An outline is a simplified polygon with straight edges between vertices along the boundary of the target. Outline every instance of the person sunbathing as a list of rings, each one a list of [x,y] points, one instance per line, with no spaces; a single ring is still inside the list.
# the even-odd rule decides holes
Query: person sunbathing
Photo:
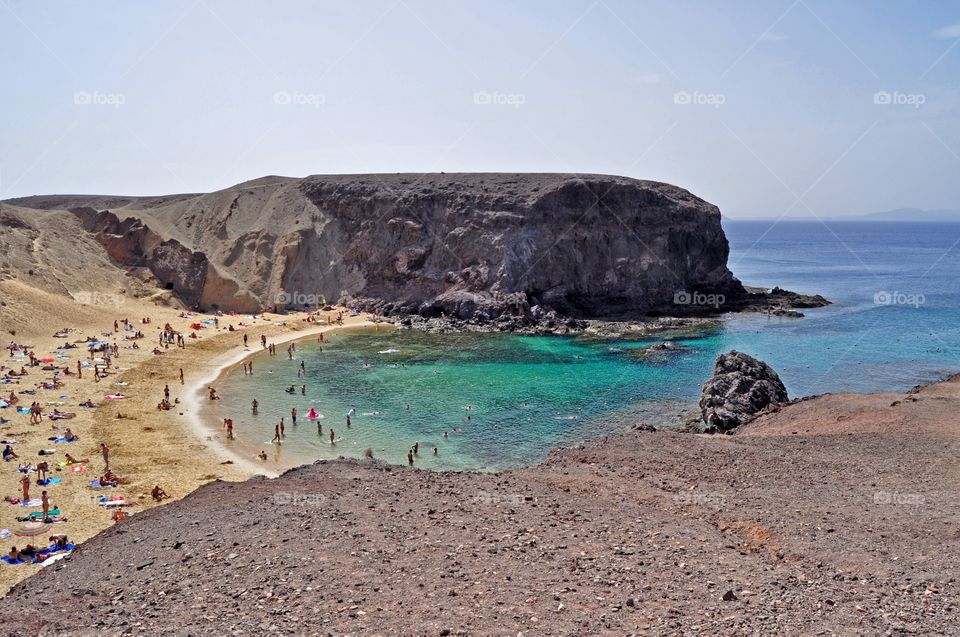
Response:
[[[169,498],[169,495],[157,484],[151,491],[151,496],[155,501],[160,502],[165,498]]]
[[[87,408],[94,408],[97,406],[92,400],[88,398],[85,402],[81,403],[80,404],[79,406]]]
[[[49,540],[53,543],[50,547],[51,551],[56,551],[65,550],[68,544],[69,544],[67,536],[64,534],[55,534],[57,535],[50,536]]]
[[[76,459],[68,453],[65,456],[65,461],[67,465],[76,464],[88,463],[90,459],[84,459],[80,460]]]
[[[110,474],[105,474],[98,479],[99,483],[101,487],[117,487],[119,483],[115,480],[111,479]]]
[[[3,461],[9,461],[14,459],[18,459],[19,457],[14,451],[10,445],[6,445],[3,451]]]
[[[116,507],[112,515],[112,519],[115,523],[120,522],[124,520],[128,517],[126,512],[120,507]]]
[[[63,439],[68,442],[71,442],[77,440],[77,436],[74,434],[70,428],[67,428],[63,436]]]
[[[7,556],[10,561],[15,561],[20,559],[21,555],[20,551],[18,550],[16,546],[13,546],[9,552],[8,552]]]

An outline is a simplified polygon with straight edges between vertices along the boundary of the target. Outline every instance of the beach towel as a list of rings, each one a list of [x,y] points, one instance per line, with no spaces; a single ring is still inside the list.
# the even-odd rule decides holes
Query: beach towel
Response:
[[[72,473],[81,474],[87,472],[87,467],[82,464],[75,464],[70,466],[70,470]]]
[[[105,484],[101,483],[99,479],[98,479],[87,482],[89,486],[94,489],[107,488],[112,488],[117,485],[111,484]]]
[[[42,506],[42,500],[39,498],[33,498],[25,502],[21,502],[20,505],[26,507],[37,507]]]
[[[10,538],[12,534],[10,530],[5,528],[1,529],[0,530],[0,539],[5,539]]]
[[[42,512],[34,512],[29,514],[28,518],[33,521],[36,520],[40,520],[43,516]],[[61,515],[61,512],[59,508],[55,508],[48,511],[48,517],[52,517]]]
[[[26,563],[23,558],[18,558],[12,561],[9,555],[5,555],[1,558],[4,563],[13,565]]]
[[[5,401],[1,400],[0,401],[0,408],[5,408],[9,406],[9,403]]]
[[[124,496],[101,496],[98,500],[98,504],[105,507],[118,506],[126,506],[126,501]]]
[[[40,561],[40,565],[44,567],[48,566],[70,555],[70,551],[66,551],[53,554],[48,557],[41,562]]]
[[[108,395],[104,397],[107,400],[122,400],[126,398],[124,395],[120,394],[115,394],[117,395]]]
[[[21,407],[17,408],[17,413],[25,414],[29,414],[31,413],[30,408],[26,407]]]
[[[37,480],[37,484],[41,486],[47,486],[59,483],[63,480],[59,477],[53,477],[43,480]]]
[[[65,438],[61,437],[52,437],[47,440],[55,441],[53,442],[58,443],[72,443],[78,441],[80,438],[76,437],[70,440],[66,440]]]

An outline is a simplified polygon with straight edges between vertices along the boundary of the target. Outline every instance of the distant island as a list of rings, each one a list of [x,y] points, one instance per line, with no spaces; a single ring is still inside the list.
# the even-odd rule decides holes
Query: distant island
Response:
[[[960,222],[960,209],[939,209],[927,210],[916,208],[905,207],[886,211],[861,214],[845,215],[808,214],[804,215],[791,215],[780,218],[776,216],[762,217],[731,216],[723,215],[724,220],[739,221],[759,221],[775,219],[786,221],[827,221],[864,222],[879,221],[902,222]]]
[[[960,210],[956,209],[947,209],[925,210],[917,208],[899,208],[893,210],[862,215],[851,218],[851,220],[890,221],[938,222],[960,221]]]

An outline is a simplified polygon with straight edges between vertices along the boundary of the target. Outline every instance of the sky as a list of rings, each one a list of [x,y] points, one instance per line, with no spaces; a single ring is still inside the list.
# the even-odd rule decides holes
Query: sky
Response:
[[[729,217],[832,217],[910,207],[930,209],[960,208],[960,8],[958,1],[762,0],[699,1],[535,0],[359,0],[355,2],[168,0],[161,2],[0,0],[0,198],[56,193],[151,194],[211,191],[265,175],[384,172],[473,171],[608,173],[675,183],[714,203]]]

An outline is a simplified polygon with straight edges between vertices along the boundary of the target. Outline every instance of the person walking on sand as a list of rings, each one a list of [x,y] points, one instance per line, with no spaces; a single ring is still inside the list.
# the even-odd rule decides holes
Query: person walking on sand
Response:
[[[184,383],[184,372],[182,368],[180,368],[179,371],[179,379],[182,386]]]
[[[243,344],[245,348],[248,346],[248,334],[244,333],[246,334],[243,334]]]
[[[77,364],[77,369],[78,379],[82,379],[82,366],[80,361],[78,359]]]
[[[104,443],[100,443],[100,449],[105,465],[107,471],[110,467],[109,464],[109,453],[110,451],[108,446]]]
[[[164,397],[169,403],[170,397],[170,389],[168,384],[165,384],[164,389]]]
[[[233,431],[233,423],[231,418],[225,418],[224,421],[227,433],[227,438],[231,440],[234,438]]]
[[[22,503],[24,507],[29,500],[30,478],[29,475],[25,474],[21,480],[22,499]]]
[[[42,515],[42,521],[47,522],[49,518],[49,501],[47,491],[43,490],[41,493]]]

